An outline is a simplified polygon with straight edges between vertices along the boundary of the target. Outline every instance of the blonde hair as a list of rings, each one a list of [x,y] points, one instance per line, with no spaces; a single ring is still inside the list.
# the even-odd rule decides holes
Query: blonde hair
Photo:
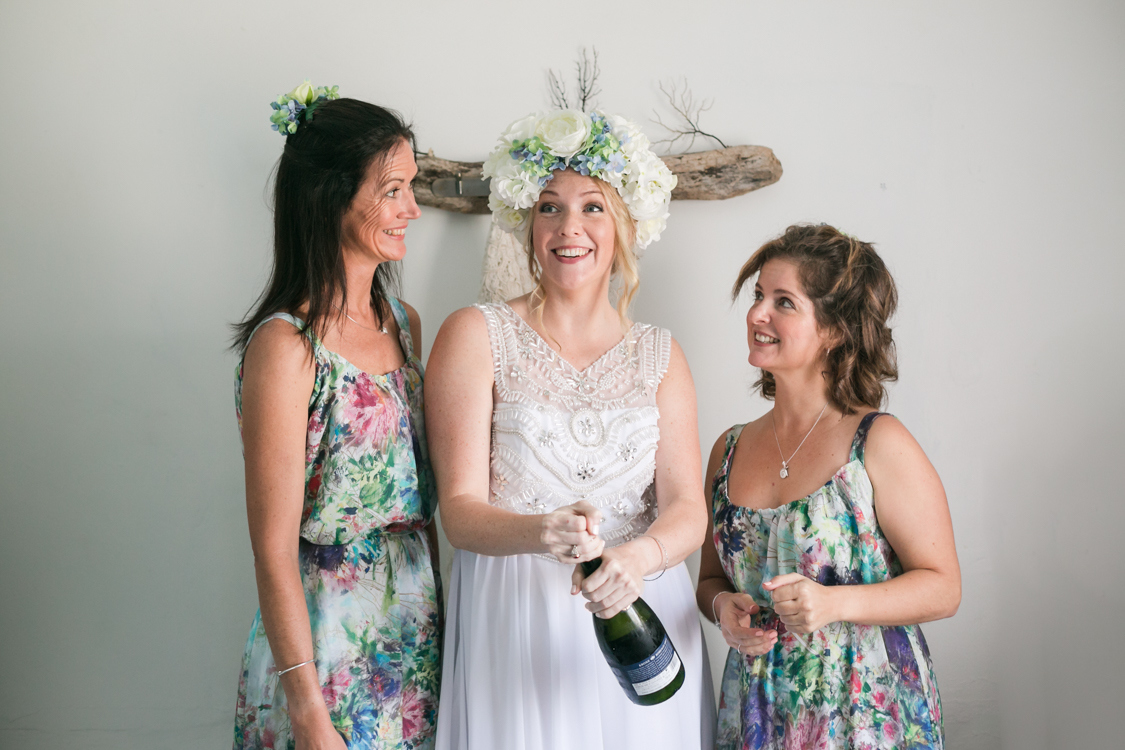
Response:
[[[639,288],[638,260],[635,250],[637,225],[623,199],[613,186],[598,178],[592,178],[601,192],[615,225],[614,258],[611,273],[611,285],[616,286],[618,291],[616,306],[623,333],[627,333],[631,324],[628,317],[628,310]],[[528,226],[524,245],[528,259],[528,271],[536,286],[528,298],[529,308],[542,327],[542,315],[545,302],[545,291],[541,279],[541,269],[535,255],[533,243],[534,216]]]

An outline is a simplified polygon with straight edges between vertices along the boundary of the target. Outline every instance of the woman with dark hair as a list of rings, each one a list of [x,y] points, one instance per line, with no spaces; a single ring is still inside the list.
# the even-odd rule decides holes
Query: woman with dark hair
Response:
[[[394,278],[390,264],[404,257],[406,225],[420,214],[412,192],[415,167],[412,131],[396,113],[369,103],[336,97],[334,89],[312,89],[307,83],[275,104],[274,124],[287,138],[276,174],[273,274],[255,309],[236,328],[235,346],[242,354],[236,378],[236,402],[244,447],[247,507],[260,606],[250,632],[243,661],[236,715],[234,748],[423,748],[432,746],[440,678],[440,589],[434,521],[435,497],[424,432],[419,316],[390,293]]]
[[[730,650],[722,682],[718,735],[718,748],[942,748],[944,739],[939,697],[926,643],[918,624],[954,615],[960,602],[960,575],[947,501],[939,478],[921,448],[901,423],[877,411],[885,397],[884,382],[898,377],[889,321],[897,303],[894,281],[872,246],[825,226],[794,226],[756,251],[738,274],[733,297],[755,276],[753,303],[747,317],[749,362],[762,370],[757,385],[775,407],[758,420],[733,427],[715,442],[707,470],[712,498],[711,544],[704,544],[697,595],[700,610],[719,625]]]

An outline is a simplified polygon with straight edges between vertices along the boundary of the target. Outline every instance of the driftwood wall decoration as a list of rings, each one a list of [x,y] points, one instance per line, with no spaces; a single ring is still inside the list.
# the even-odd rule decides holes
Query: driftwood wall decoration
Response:
[[[770,148],[762,146],[734,146],[726,148],[661,157],[671,171],[677,175],[678,184],[672,195],[672,200],[721,200],[738,196],[777,182],[782,174],[782,166]],[[418,175],[415,180],[415,199],[422,205],[465,214],[488,214],[487,181],[480,180],[483,162],[464,162],[441,159],[431,153],[417,157]],[[432,183],[445,178],[455,185],[459,176],[462,183],[462,195],[436,195]],[[481,194],[465,195],[467,191]]]
[[[686,78],[680,84],[673,80],[660,84],[660,89],[676,118],[668,125],[656,111],[653,122],[668,133],[668,137],[654,142],[654,146],[663,145],[670,150],[683,140],[689,152],[698,137],[719,143],[720,149],[662,156],[663,161],[678,178],[678,184],[671,196],[673,200],[722,200],[738,196],[777,182],[782,174],[782,166],[770,148],[762,146],[727,146],[719,137],[702,129],[700,122],[701,115],[712,107],[713,100],[696,100]],[[488,181],[481,179],[483,162],[445,161],[431,152],[417,155],[418,174],[414,185],[416,201],[422,205],[465,214],[488,214]],[[575,62],[575,90],[569,91],[561,74],[548,70],[548,92],[553,108],[586,111],[593,107],[600,90],[598,83],[600,71],[597,48],[589,55],[584,47],[580,59]]]

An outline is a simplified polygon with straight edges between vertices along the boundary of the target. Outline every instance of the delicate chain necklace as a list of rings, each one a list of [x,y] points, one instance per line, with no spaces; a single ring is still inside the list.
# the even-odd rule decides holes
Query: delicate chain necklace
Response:
[[[346,318],[358,326],[367,330],[383,334],[387,334],[388,332],[385,325],[381,326],[378,330],[364,325],[353,318],[340,306],[336,305],[337,309],[344,313]]]
[[[827,401],[813,425],[803,438],[801,442],[791,455],[787,461],[781,450],[780,443],[776,431],[775,421],[771,414],[771,425],[782,461],[782,467],[779,475],[783,479],[787,478],[789,473],[788,469],[788,465],[807,439],[822,417],[828,405]]]

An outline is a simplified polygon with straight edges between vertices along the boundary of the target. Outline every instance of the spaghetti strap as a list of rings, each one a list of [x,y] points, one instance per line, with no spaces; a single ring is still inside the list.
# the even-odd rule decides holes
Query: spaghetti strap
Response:
[[[874,411],[864,416],[859,425],[853,439],[849,461],[854,461],[858,459],[861,463],[864,463],[865,455],[865,446],[867,437],[871,427],[877,418],[886,414],[882,412]]]
[[[281,319],[286,321],[302,332],[305,326],[304,321],[294,316],[284,312],[276,312],[269,315],[257,324],[251,333],[247,340],[247,347],[252,338],[261,327],[268,322],[275,319]]]
[[[409,317],[402,302],[394,297],[386,297],[400,333],[399,338],[404,351],[404,356],[408,359],[414,357],[413,343],[410,325]]]
[[[719,497],[715,493],[716,488],[722,485],[725,485],[728,480],[733,453],[745,424],[739,424],[731,427],[727,433],[723,459],[718,471],[713,478],[712,483],[712,491],[714,497]],[[726,496],[725,490],[721,495]]]

